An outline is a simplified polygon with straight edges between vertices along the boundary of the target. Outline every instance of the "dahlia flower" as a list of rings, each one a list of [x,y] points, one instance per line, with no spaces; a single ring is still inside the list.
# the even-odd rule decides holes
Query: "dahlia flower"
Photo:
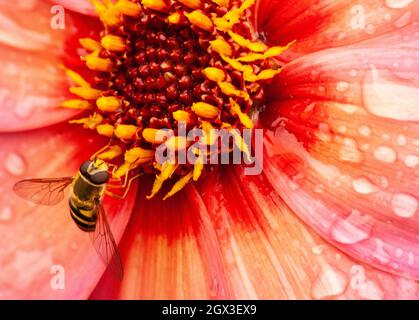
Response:
[[[0,299],[414,299],[418,298],[419,260],[418,237],[419,179],[419,66],[419,2],[414,0],[312,1],[253,0],[54,0],[0,1],[0,53],[2,64],[0,83],[0,147],[1,160],[0,228],[3,238],[0,247]],[[122,258],[124,278],[119,282],[97,257],[92,246],[70,218],[66,200],[55,206],[37,206],[21,200],[11,191],[16,181],[30,177],[73,176],[83,161],[95,154],[114,165],[113,177],[123,179],[140,172],[123,200],[105,196],[103,203]],[[241,165],[220,165],[166,166],[153,162],[158,142],[154,131],[172,126],[183,121],[191,128],[202,128],[211,140],[208,128],[239,129],[263,129],[263,151],[255,156],[263,167],[259,175],[247,175]],[[235,139],[236,146],[246,155],[250,146]],[[180,141],[176,137],[170,143],[178,152]],[[57,274],[62,275],[60,286],[55,283]]]

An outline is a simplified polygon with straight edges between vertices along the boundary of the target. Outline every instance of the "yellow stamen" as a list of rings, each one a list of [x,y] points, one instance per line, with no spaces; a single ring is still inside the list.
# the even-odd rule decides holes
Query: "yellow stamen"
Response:
[[[160,144],[164,142],[166,140],[168,133],[166,130],[155,129],[151,128],[147,128],[142,131],[142,135],[145,141],[146,141],[153,144]]]
[[[121,108],[121,103],[119,99],[115,97],[111,96],[109,97],[99,97],[101,98],[97,99],[96,104],[98,108],[99,109],[104,112],[114,112]]]
[[[79,86],[84,87],[90,87],[90,83],[87,82],[81,75],[76,72],[61,65],[61,69],[63,69],[66,74],[73,82]]]
[[[170,10],[169,6],[168,6],[164,0],[142,0],[142,4],[145,8],[154,10],[162,12],[166,12]]]
[[[140,6],[139,5],[128,0],[120,0],[115,4],[114,8],[124,15],[132,17],[139,17],[142,11]]]
[[[105,72],[109,72],[113,70],[113,62],[109,59],[100,58],[94,55],[90,55],[86,57],[85,58],[87,67],[92,70],[96,71]]]
[[[69,123],[74,124],[83,124],[83,126],[84,128],[93,130],[94,129],[103,121],[103,117],[99,114],[95,113],[94,114],[86,118],[79,119],[75,120],[69,121]]]
[[[95,100],[99,98],[103,93],[101,90],[94,89],[89,87],[70,87],[69,90],[71,93],[80,97],[87,100]]]
[[[98,125],[96,129],[99,134],[103,136],[110,137],[112,137],[114,133],[115,129],[112,125],[108,124],[101,124],[103,125]]]
[[[209,122],[205,121],[203,121],[201,125],[201,127],[205,134],[206,135],[202,138],[207,145],[212,145],[216,143],[218,138],[218,136],[215,129],[214,128]]]
[[[220,114],[220,110],[216,107],[212,105],[202,102],[198,102],[193,104],[191,108],[194,113],[203,118],[212,119],[216,117]]]
[[[166,141],[165,145],[167,148],[167,149],[175,151],[180,150],[184,150],[190,143],[188,142],[186,137],[178,136],[173,136]]]
[[[107,148],[106,151],[103,152],[97,155],[97,157],[98,159],[106,161],[107,160],[111,160],[116,158],[122,154],[122,149],[120,146],[116,145],[112,145]]]
[[[221,31],[225,32],[229,31],[232,27],[232,24],[227,20],[223,17],[213,17],[213,22],[217,29]]]
[[[213,23],[211,19],[207,16],[200,10],[196,10],[190,13],[185,13],[186,18],[187,17],[191,24],[197,27],[207,31],[210,32],[213,30]]]
[[[220,6],[227,8],[229,8],[229,0],[212,0],[212,2],[213,2]]]
[[[242,98],[246,101],[250,101],[250,97],[248,93],[244,91],[239,90],[232,84],[228,82],[219,82],[218,84],[221,90],[225,95],[230,96],[235,96],[241,98]]]
[[[225,39],[219,38],[210,42],[211,49],[218,53],[222,56],[230,57],[233,53],[233,51],[229,43],[224,40]]]
[[[274,78],[274,77],[282,71],[282,69],[276,69],[278,70],[271,69],[267,69],[262,71],[257,75],[253,74],[253,72],[249,70],[245,70],[244,74],[243,72],[243,77],[245,81],[252,82],[267,80]]]
[[[106,10],[100,14],[100,18],[101,20],[105,25],[114,27],[119,25],[121,22],[121,18],[119,12],[112,7]]]
[[[229,64],[230,64],[231,67],[238,71],[243,72],[247,69],[245,68],[248,67],[253,70],[250,66],[245,66],[239,62],[235,59],[229,58],[228,56],[222,55],[221,54],[222,59]]]
[[[201,1],[199,0],[178,0],[179,2],[188,7],[192,9],[199,9],[201,6]]]
[[[250,50],[254,52],[264,52],[266,49],[267,51],[267,47],[264,43],[260,42],[253,42],[247,39],[240,35],[233,32],[234,31],[229,31],[228,33],[233,40],[234,41],[241,46]]]
[[[190,113],[186,111],[180,110],[173,112],[173,118],[179,122],[184,122],[188,124],[192,123],[193,121],[193,119]]]
[[[76,109],[84,110],[92,108],[89,102],[85,100],[77,99],[71,99],[73,100],[68,100],[61,103],[60,106],[65,108]]]
[[[195,166],[194,164],[193,175],[193,180],[196,181],[199,179],[202,174],[202,173],[204,166],[202,156],[200,155],[196,161]]]
[[[172,24],[178,24],[180,22],[181,16],[178,12],[172,14],[167,18],[169,23]]]
[[[135,147],[126,151],[124,157],[125,162],[120,166],[119,166],[117,170],[113,172],[113,177],[119,178],[126,175],[127,172],[136,168],[142,164],[151,162],[154,157],[154,150],[147,150],[139,147]]]
[[[234,139],[234,143],[237,148],[243,152],[244,156],[246,156],[248,162],[251,162],[250,153],[248,146],[244,140],[240,133],[237,129],[232,128],[230,124],[223,124],[223,129],[227,129]]]
[[[163,185],[164,181],[165,181],[171,177],[178,167],[178,165],[165,162],[162,166],[160,175],[157,175],[154,182],[151,193],[146,199],[150,199],[154,197],[160,190]]]
[[[104,48],[110,51],[117,52],[124,52],[126,49],[126,45],[124,39],[120,37],[112,35],[107,35],[102,38],[101,43]]]
[[[218,68],[212,67],[207,67],[207,68],[203,70],[205,77],[212,81],[219,82],[223,82],[226,76],[226,75],[224,71]]]
[[[94,7],[96,12],[99,14],[103,13],[103,12],[108,9],[107,8],[103,3],[101,0],[91,0],[92,3]]]
[[[115,136],[122,140],[131,140],[135,138],[137,130],[137,127],[133,125],[122,125],[122,124],[117,126],[115,132]]]
[[[260,60],[263,60],[275,57],[281,54],[288,49],[291,45],[295,43],[295,41],[293,41],[286,46],[282,47],[279,46],[270,48],[264,53],[262,54],[258,53],[254,53],[243,56],[238,58],[237,61],[244,62],[252,62]]]
[[[231,107],[230,111],[232,115],[236,115],[238,116],[240,121],[245,127],[249,129],[253,129],[254,125],[252,120],[251,120],[249,116],[241,111],[240,105],[231,98],[230,99],[230,103]]]
[[[165,200],[171,197],[175,194],[183,189],[189,182],[192,179],[193,175],[193,171],[188,174],[180,178],[175,184],[170,191],[163,199],[164,200]]]
[[[79,39],[79,42],[82,46],[84,48],[87,50],[92,51],[101,50],[102,48],[101,44],[97,41],[90,38],[83,38]]]

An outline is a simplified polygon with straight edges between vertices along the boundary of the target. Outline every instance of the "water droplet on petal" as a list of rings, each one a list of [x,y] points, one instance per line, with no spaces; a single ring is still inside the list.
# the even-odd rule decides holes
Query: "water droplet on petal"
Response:
[[[11,207],[5,207],[0,210],[0,220],[3,221],[7,221],[11,220],[12,216],[12,211]]]
[[[395,214],[401,217],[406,218],[412,217],[416,212],[418,208],[419,204],[417,199],[413,196],[408,194],[402,193],[396,193],[398,194],[394,194],[391,201],[391,205],[393,210]]]
[[[343,145],[340,150],[340,156],[341,160],[351,162],[358,163],[362,161],[362,154],[359,150],[357,144],[355,140],[350,138],[345,138],[343,142]]]
[[[370,127],[364,125],[359,127],[358,132],[363,136],[367,137],[371,135],[372,131]]]
[[[361,194],[369,194],[378,191],[378,188],[371,183],[367,178],[357,178],[359,179],[355,179],[352,181],[352,185],[355,191]]]
[[[335,296],[339,295],[343,293],[346,287],[348,280],[344,273],[331,267],[331,266],[325,264],[322,268],[320,274],[314,282],[312,286],[311,292],[314,299],[321,299]]]
[[[362,299],[375,300],[380,300],[384,298],[384,294],[381,288],[375,283],[371,281],[365,281],[367,282],[362,283],[358,289],[358,293],[360,298]]]
[[[374,150],[374,157],[378,160],[385,163],[394,163],[397,159],[397,154],[392,148],[385,146],[381,146]]]
[[[407,155],[404,161],[406,166],[412,168],[418,165],[419,161],[419,157],[415,155]]]
[[[337,83],[336,90],[339,92],[345,92],[349,87],[349,83],[347,82],[341,81]]]
[[[394,9],[400,9],[404,8],[409,5],[409,4],[413,2],[413,0],[386,0],[385,3],[387,7]]]
[[[25,163],[22,157],[19,155],[15,153],[11,153],[7,155],[4,164],[5,162],[5,167],[7,171],[11,174],[17,176],[22,176],[25,170]]]

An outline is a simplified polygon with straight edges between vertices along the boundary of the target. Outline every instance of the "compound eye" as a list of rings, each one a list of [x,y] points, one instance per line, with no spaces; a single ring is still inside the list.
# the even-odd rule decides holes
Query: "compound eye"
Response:
[[[108,182],[110,177],[109,178],[109,173],[106,171],[100,171],[90,176],[89,179],[93,184],[100,185],[104,184]]]
[[[92,163],[93,162],[89,160],[84,162],[83,163],[80,167],[80,172],[84,177],[88,177],[89,176],[88,173],[88,169]]]

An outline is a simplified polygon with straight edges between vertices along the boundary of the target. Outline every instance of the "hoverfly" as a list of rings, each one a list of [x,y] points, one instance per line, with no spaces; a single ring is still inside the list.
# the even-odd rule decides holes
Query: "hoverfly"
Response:
[[[92,161],[88,160],[81,165],[79,171],[75,177],[68,177],[44,179],[27,179],[17,182],[13,188],[16,194],[24,199],[39,205],[55,206],[64,199],[64,190],[71,185],[71,191],[69,200],[70,214],[73,220],[80,229],[90,235],[93,245],[102,261],[109,266],[118,279],[122,279],[123,275],[123,270],[121,261],[115,241],[106,217],[105,211],[102,205],[102,200],[106,186],[110,178],[107,164],[99,160]]]

